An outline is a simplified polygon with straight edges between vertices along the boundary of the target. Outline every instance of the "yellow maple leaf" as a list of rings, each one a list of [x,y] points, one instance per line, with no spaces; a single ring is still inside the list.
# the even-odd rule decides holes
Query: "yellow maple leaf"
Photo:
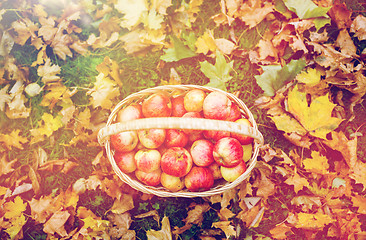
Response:
[[[21,214],[21,215],[14,218],[10,221],[11,226],[6,229],[5,232],[9,233],[10,239],[15,239],[15,238],[19,233],[23,227],[25,225],[26,221],[24,214]]]
[[[304,136],[307,132],[298,121],[287,114],[281,114],[281,115],[270,117],[274,122],[278,130],[283,131],[287,133],[295,132],[302,136]]]
[[[28,140],[26,137],[19,136],[20,130],[21,129],[16,129],[18,130],[13,130],[9,135],[5,134],[0,134],[0,142],[3,142],[8,149],[12,149],[12,147],[15,147],[19,149],[23,149],[22,143],[23,144],[29,141]]]
[[[162,24],[164,21],[164,16],[159,14],[154,10],[156,9],[153,9],[149,11],[149,12],[142,15],[142,22],[143,22],[145,27],[150,30],[157,30],[161,28],[162,28]]]
[[[316,69],[309,68],[305,71],[302,71],[301,73],[296,76],[296,78],[300,83],[304,83],[309,85],[313,85],[318,84],[321,78],[321,72],[316,70]]]
[[[331,218],[329,215],[318,212],[314,214],[300,212],[297,217],[298,217],[298,223],[297,221],[296,226],[297,228],[314,229],[321,229],[326,225],[336,221],[336,220]]]
[[[328,160],[325,156],[321,156],[319,152],[313,151],[311,154],[312,158],[307,158],[303,160],[303,162],[304,168],[312,172],[323,174],[324,174],[328,173],[329,163],[328,165]]]
[[[3,208],[5,212],[4,217],[8,219],[11,219],[20,217],[25,210],[27,205],[28,204],[24,203],[22,199],[18,196],[16,196],[14,200],[15,201],[10,201],[5,203],[3,207]]]
[[[220,222],[216,222],[212,223],[212,227],[218,228],[222,230],[225,234],[228,240],[230,237],[231,236],[236,236],[236,231],[234,227],[231,223],[231,221],[218,221]]]
[[[53,115],[46,112],[42,115],[42,116],[40,121],[38,122],[39,126],[38,128],[29,130],[32,136],[32,138],[30,144],[32,144],[44,140],[44,136],[50,137],[53,133],[63,126],[62,120],[62,116],[60,115],[55,116],[57,117],[53,117]]]
[[[215,41],[212,34],[208,31],[206,31],[202,36],[197,39],[195,45],[197,49],[196,52],[199,53],[207,54],[209,50],[210,51],[215,52],[216,50],[216,46]]]
[[[99,106],[105,109],[110,109],[113,105],[115,103],[111,100],[120,95],[119,89],[115,86],[117,85],[114,81],[107,77],[102,73],[101,73],[96,77],[96,81],[93,89],[87,92],[90,94],[92,98],[91,102],[94,108],[98,107]]]
[[[124,14],[124,16],[121,22],[121,26],[130,30],[141,22],[141,18],[143,13],[148,11],[147,1],[145,0],[118,0],[116,4],[115,3],[115,7],[120,13]]]
[[[314,136],[319,138],[326,139],[326,135],[330,132],[338,127],[338,126],[343,120],[338,118],[332,117],[332,111],[336,105],[329,101],[328,94],[312,99],[309,107],[308,105],[306,93],[299,92],[297,86],[288,93],[288,104],[289,112],[295,116],[295,117],[310,134]]]

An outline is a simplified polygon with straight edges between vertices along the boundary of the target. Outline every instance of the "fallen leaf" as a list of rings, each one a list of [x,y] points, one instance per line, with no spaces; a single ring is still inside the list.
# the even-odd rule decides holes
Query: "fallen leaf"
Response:
[[[231,218],[235,216],[235,215],[232,211],[227,208],[221,208],[219,213],[220,219],[220,220],[225,221],[226,221]]]
[[[168,217],[164,216],[161,222],[162,224],[161,230],[158,231],[154,230],[150,230],[146,231],[146,235],[148,240],[172,240],[171,229],[169,219]]]
[[[321,213],[319,211],[314,214],[301,212],[297,215],[298,219],[298,221],[295,226],[298,228],[311,229],[321,229],[326,225],[334,222],[337,221],[329,216],[329,215]]]
[[[231,222],[232,221],[218,221],[220,222],[216,222],[212,223],[212,227],[222,229],[220,230],[224,231],[226,238],[228,239],[232,236],[236,236],[236,231],[234,227]]]
[[[7,134],[0,134],[0,142],[4,143],[7,149],[11,150],[13,146],[19,149],[23,149],[23,144],[27,143],[28,141],[29,140],[25,137],[19,136],[20,130],[21,129],[15,129],[17,130],[13,130],[9,135]]]
[[[6,156],[6,154],[3,154],[0,161],[0,176],[10,173],[14,171],[14,165],[18,160],[16,159],[11,160],[13,161],[8,162]]]
[[[92,90],[88,91],[88,93],[92,98],[90,102],[91,102],[94,108],[96,108],[99,106],[105,109],[111,109],[114,103],[111,101],[115,98],[120,95],[119,89],[118,88],[116,82],[111,79],[107,77],[102,73],[101,73],[96,77],[96,81]]]
[[[364,163],[359,160],[354,165],[351,171],[350,177],[356,181],[356,183],[359,183],[363,185],[363,190],[365,190],[366,188],[366,177],[365,179],[366,173],[366,163]]]
[[[329,170],[329,165],[328,160],[325,156],[321,156],[319,152],[313,151],[311,153],[312,158],[306,158],[303,160],[303,164],[305,169],[310,171],[311,172],[322,174],[326,174],[329,173],[328,168]]]
[[[274,6],[270,3],[257,0],[251,0],[253,1],[244,2],[236,13],[235,15],[248,25],[250,29],[254,27],[258,24],[270,13],[274,11]]]
[[[132,222],[130,213],[126,212],[127,213],[119,214],[110,213],[107,217],[109,220],[114,226],[109,228],[109,233],[112,238],[121,238],[124,236],[131,234],[135,234],[134,230],[129,230],[130,227]],[[129,238],[125,238],[128,239],[132,239],[131,237]]]
[[[362,15],[358,15],[353,21],[350,28],[350,32],[355,33],[354,37],[355,36],[356,37],[360,40],[366,40],[366,17],[365,17]]]
[[[347,55],[352,57],[356,57],[358,56],[356,52],[357,52],[357,49],[352,40],[347,30],[345,29],[344,29],[340,31],[336,40],[335,46],[339,47],[342,54]]]
[[[213,33],[210,31],[206,31],[202,36],[198,37],[195,43],[196,51],[196,53],[200,53],[207,54],[209,51],[214,52],[216,51],[216,43],[214,38],[213,37]]]
[[[332,19],[337,25],[339,29],[344,29],[349,28],[352,22],[351,18],[352,12],[347,7],[345,3],[335,3],[331,8],[328,13]]]
[[[326,14],[330,8],[331,7],[320,7],[316,5],[313,1],[309,0],[304,0],[300,2],[299,2],[295,0],[283,0],[284,3],[289,10],[295,12],[300,19],[304,19],[320,17],[324,17],[329,18]]]
[[[26,223],[27,222],[25,218],[24,214],[22,214],[16,218],[10,220],[10,226],[8,226],[5,230],[5,232],[9,234],[10,239],[15,239],[18,235],[19,239],[21,235],[22,237],[22,229],[23,227]]]
[[[179,39],[177,37],[173,36],[172,38],[173,44],[173,48],[164,49],[165,54],[160,57],[160,59],[166,62],[173,62],[192,57],[196,56],[196,53],[195,53]]]
[[[361,214],[366,214],[366,197],[359,195],[354,196],[356,197],[352,197],[353,206],[358,208],[357,212]]]
[[[147,1],[145,0],[132,1],[126,0],[118,0],[114,7],[121,13],[125,15],[124,16],[121,22],[121,26],[130,30],[134,27],[139,23],[140,23],[142,14],[148,11]]]
[[[285,183],[289,185],[293,185],[295,193],[297,193],[305,187],[308,187],[309,185],[309,183],[307,179],[301,176],[295,172],[294,171],[294,175],[290,177],[288,177],[285,181]]]
[[[326,139],[326,135],[330,132],[338,127],[338,126],[343,120],[338,118],[332,117],[332,111],[336,105],[329,101],[328,95],[322,96],[312,99],[310,106],[308,104],[306,94],[299,91],[297,85],[288,93],[288,106],[289,112],[295,116],[295,117],[310,134],[314,136],[319,138]]]
[[[322,205],[321,199],[320,197],[312,196],[300,195],[302,196],[297,196],[292,199],[291,202],[292,205],[301,206],[303,211],[306,211],[311,210],[313,206],[321,207]]]
[[[26,209],[27,204],[23,202],[22,198],[21,198],[18,196],[16,196],[13,201],[6,202],[3,207],[3,211],[5,211],[4,217],[8,219],[11,219],[20,217]]]
[[[140,218],[153,217],[153,218],[158,224],[159,226],[160,224],[160,217],[158,212],[156,211],[158,210],[151,210],[151,211],[137,215],[133,216],[136,218]]]
[[[121,197],[121,199],[115,199],[115,200],[111,209],[109,210],[116,214],[121,214],[126,212],[134,208],[134,204],[132,195],[127,194],[123,194]]]
[[[291,231],[291,227],[287,226],[286,223],[282,223],[278,225],[270,230],[271,235],[273,238],[274,239],[286,239],[289,237],[286,234],[286,233]]]
[[[286,133],[290,133],[295,132],[302,136],[306,134],[307,132],[301,124],[295,119],[288,114],[281,114],[281,115],[270,117],[274,122],[278,130],[286,132]]]
[[[50,59],[48,57],[43,65],[39,66],[37,70],[37,74],[41,77],[42,77],[42,81],[45,85],[46,84],[59,81],[61,80],[59,76],[56,76],[61,73],[61,68],[57,65],[52,64]]]

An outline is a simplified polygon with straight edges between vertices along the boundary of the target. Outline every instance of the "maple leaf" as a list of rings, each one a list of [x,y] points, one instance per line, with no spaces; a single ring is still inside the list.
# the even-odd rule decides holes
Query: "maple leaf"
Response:
[[[249,28],[253,28],[254,27],[259,23],[270,13],[274,10],[274,6],[270,3],[265,1],[253,0],[252,1],[244,2],[236,12],[235,16],[239,17],[239,18],[249,26]]]
[[[366,214],[366,197],[359,195],[354,196],[356,197],[352,197],[353,206],[358,208],[357,212],[361,214]]]
[[[277,225],[269,231],[274,239],[286,239],[289,237],[285,234],[290,231],[291,231],[291,227],[288,226],[284,223],[280,223],[282,224]]]
[[[115,200],[112,207],[111,207],[110,211],[116,214],[121,214],[126,212],[134,208],[134,204],[132,195],[124,194],[123,194],[120,199],[115,199]]]
[[[326,139],[326,135],[330,132],[337,128],[339,124],[344,120],[337,118],[331,116],[333,110],[336,105],[329,101],[328,94],[312,99],[309,107],[308,104],[306,94],[299,91],[297,85],[288,93],[288,105],[289,111],[302,125],[311,135],[319,138]]]
[[[304,168],[309,171],[321,174],[325,174],[329,173],[328,170],[329,167],[328,160],[325,156],[321,156],[319,152],[313,151],[311,153],[312,158],[305,158],[303,161]]]
[[[274,122],[276,126],[277,129],[283,131],[287,133],[290,133],[295,132],[303,136],[304,135],[308,132],[303,128],[299,122],[288,114],[281,114],[281,115],[270,117]]]
[[[32,138],[30,144],[32,144],[44,140],[44,136],[50,137],[52,134],[63,126],[62,120],[62,116],[58,114],[55,118],[54,116],[46,112],[42,115],[42,116],[40,121],[38,122],[39,126],[38,128],[32,129],[30,131]]]
[[[294,79],[297,74],[306,66],[306,62],[303,60],[290,60],[292,61],[283,67],[279,65],[274,65],[262,66],[263,72],[260,76],[255,76],[257,83],[262,89],[267,96],[273,96],[277,90],[278,90],[282,87],[288,82]]]
[[[236,231],[234,227],[231,223],[231,221],[218,221],[220,222],[216,222],[212,223],[212,227],[222,229],[220,230],[224,231],[226,238],[228,239],[232,236],[236,236]]]
[[[10,201],[4,204],[3,209],[5,212],[4,217],[8,219],[11,219],[16,218],[22,215],[23,212],[25,211],[27,204],[23,202],[23,200],[18,196],[16,196],[14,200],[15,201]]]
[[[285,183],[289,185],[293,185],[295,193],[297,193],[305,187],[308,187],[309,185],[309,183],[307,179],[303,177],[301,177],[298,173],[294,172],[293,176],[290,177],[285,180]]]
[[[65,237],[69,235],[65,229],[65,224],[71,215],[68,211],[64,210],[58,210],[50,217],[44,225],[43,230],[44,232],[49,234],[53,234],[57,233],[58,234],[62,237]]]
[[[42,77],[42,82],[46,84],[49,83],[59,81],[61,80],[59,76],[56,75],[61,73],[61,68],[57,65],[52,64],[50,59],[48,57],[43,65],[39,66],[37,70],[37,74],[41,77]]]
[[[35,32],[38,31],[38,28],[36,24],[27,18],[23,18],[19,20],[12,23],[12,27],[15,31],[17,34],[16,38],[15,39],[16,43],[21,44],[19,45],[24,45],[29,38],[33,41],[38,38]]]
[[[107,77],[102,73],[101,73],[96,77],[96,81],[92,90],[88,91],[88,93],[92,98],[91,102],[94,108],[98,107],[99,106],[105,109],[110,109],[114,103],[111,100],[120,95],[119,88],[115,86],[118,85],[111,79]]]
[[[356,183],[361,183],[363,186],[363,190],[365,190],[366,188],[366,180],[365,176],[366,172],[366,163],[364,163],[359,160],[354,165],[352,169],[352,174],[351,172],[350,177],[356,181]]]
[[[27,99],[23,93],[24,88],[23,84],[22,86],[18,88],[15,92],[11,93],[12,99],[9,103],[8,101],[8,107],[5,112],[8,118],[13,119],[21,118],[25,118],[29,117],[31,110],[31,109],[26,107],[25,104],[27,101]],[[12,89],[13,90],[14,86]]]
[[[196,43],[195,41],[196,53],[201,53],[206,54],[210,51],[214,53],[216,49],[216,45],[215,40],[211,31],[206,31],[201,37],[197,38]]]
[[[25,218],[24,214],[21,214],[21,215],[15,218],[10,221],[11,226],[4,230],[9,234],[10,239],[14,239],[16,238],[18,234],[22,236],[21,231],[23,227],[26,223],[27,222]]]
[[[169,219],[167,216],[164,216],[161,222],[162,225],[161,230],[158,231],[154,230],[150,230],[146,231],[146,235],[148,240],[172,240],[171,229]]]
[[[283,0],[284,3],[289,10],[295,12],[300,19],[304,19],[320,17],[325,17],[329,18],[327,14],[326,14],[330,8],[331,7],[320,7],[316,5],[313,1],[309,0],[304,0],[300,2],[296,0]]]
[[[296,216],[298,217],[298,221],[295,226],[298,228],[313,229],[321,229],[326,225],[335,222],[336,220],[331,218],[329,215],[318,212],[314,214],[301,212]]]
[[[358,38],[360,40],[366,40],[366,17],[360,14],[354,19],[351,25],[350,32],[356,33],[355,34],[354,36]]]
[[[204,213],[209,210],[210,207],[208,203],[201,204],[199,204],[195,205],[193,209],[189,210],[187,214],[188,214],[186,218],[183,221],[187,224],[185,225],[192,224],[196,224],[200,226],[202,224],[203,218]]]
[[[118,0],[114,7],[121,13],[125,15],[124,16],[121,22],[121,26],[130,30],[139,23],[141,22],[141,18],[143,13],[148,11],[147,1],[145,0]]]
[[[166,62],[173,62],[178,61],[182,59],[193,57],[196,55],[191,49],[184,44],[181,40],[174,36],[172,36],[172,39],[174,46],[173,48],[164,49],[165,54],[160,57],[160,59]]]
[[[228,63],[223,55],[218,51],[216,51],[216,60],[215,65],[213,65],[207,61],[201,62],[200,63],[201,68],[200,69],[210,81],[206,86],[209,86],[217,88],[224,90],[226,90],[226,88],[225,83],[232,79],[232,75],[231,77],[230,74],[233,70],[233,65],[234,61],[232,61]]]
[[[28,142],[28,139],[25,137],[19,136],[20,130],[21,129],[16,129],[18,130],[13,130],[9,135],[5,134],[0,134],[0,142],[3,142],[8,149],[11,150],[13,146],[19,149],[23,149],[23,147],[22,145],[27,142]]]
[[[316,69],[308,68],[304,71],[303,71],[296,76],[296,78],[298,81],[298,82],[307,84],[308,85],[314,85],[319,83],[321,78],[321,72]]]

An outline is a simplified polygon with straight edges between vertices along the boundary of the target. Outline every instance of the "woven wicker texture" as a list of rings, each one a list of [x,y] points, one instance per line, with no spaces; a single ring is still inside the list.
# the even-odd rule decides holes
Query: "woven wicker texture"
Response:
[[[98,140],[101,145],[105,146],[107,156],[116,174],[126,183],[137,190],[162,197],[204,197],[219,194],[238,185],[244,180],[249,177],[252,170],[256,164],[259,148],[263,143],[263,136],[258,130],[257,125],[250,111],[244,103],[238,98],[232,94],[226,92],[215,88],[192,85],[170,85],[166,86],[162,86],[146,89],[130,95],[116,105],[109,117],[106,126],[99,131],[98,136]],[[215,181],[214,187],[207,191],[201,192],[191,192],[186,189],[176,192],[171,192],[162,187],[155,187],[147,186],[137,180],[133,175],[129,175],[122,172],[117,165],[113,157],[114,153],[110,145],[109,136],[125,131],[147,129],[153,128],[172,129],[184,129],[207,130],[225,131],[247,135],[254,138],[252,157],[247,164],[247,170],[238,178],[233,182],[229,183],[224,180],[220,181]],[[161,118],[148,118],[138,119],[121,123],[114,123],[117,113],[124,107],[134,103],[140,103],[146,98],[154,93],[163,91],[166,94],[173,96],[183,95],[188,91],[193,89],[200,89],[208,93],[214,91],[219,91],[227,95],[239,108],[243,116],[247,117],[250,122],[252,123],[253,127],[249,127],[233,122],[219,120],[190,118],[179,118],[175,117]]]

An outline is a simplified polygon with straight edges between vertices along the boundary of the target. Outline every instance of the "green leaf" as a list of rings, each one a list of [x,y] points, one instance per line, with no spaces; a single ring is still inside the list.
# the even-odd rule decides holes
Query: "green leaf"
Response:
[[[331,19],[329,18],[322,17],[318,18],[315,18],[314,21],[315,26],[317,31],[321,28],[325,26],[326,24],[330,24],[331,23]]]
[[[300,0],[302,1],[296,0],[283,0],[284,3],[289,10],[295,12],[300,19],[304,19],[320,17],[324,17],[329,18],[326,14],[330,8],[331,7],[318,7],[313,1],[309,0]]]
[[[164,50],[165,54],[161,56],[161,58],[160,59],[165,61],[166,62],[172,62],[187,58],[194,57],[196,54],[180,40],[177,37],[173,36],[173,40],[174,46],[175,47]]]
[[[288,82],[294,79],[297,74],[302,71],[302,69],[306,66],[306,62],[303,60],[290,60],[292,61],[283,67],[283,68],[279,65],[274,65],[262,66],[263,74],[255,76],[257,83],[263,90],[265,95],[269,96],[273,96],[277,90],[284,86]]]
[[[211,80],[210,81],[206,86],[214,87],[219,89],[226,90],[226,88],[225,83],[232,79],[232,76],[230,76],[230,73],[233,69],[233,61],[227,63],[224,56],[218,51],[216,53],[216,60],[215,65],[213,65],[207,61],[201,62],[200,63],[201,67],[200,69],[205,75],[207,77]]]

